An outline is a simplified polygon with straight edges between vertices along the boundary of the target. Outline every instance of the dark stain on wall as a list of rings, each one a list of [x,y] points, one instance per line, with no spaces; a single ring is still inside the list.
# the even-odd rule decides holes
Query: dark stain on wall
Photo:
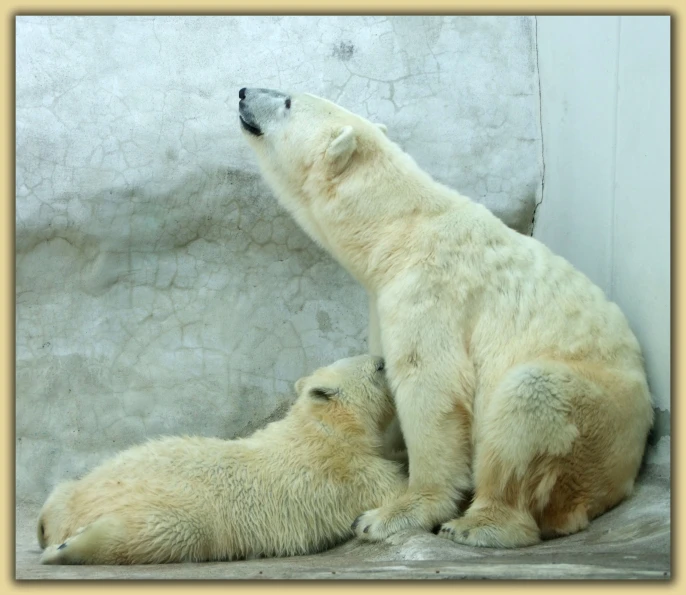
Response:
[[[342,41],[337,45],[333,45],[333,51],[332,55],[338,59],[342,61],[349,61],[352,57],[355,51],[355,46],[349,42]]]

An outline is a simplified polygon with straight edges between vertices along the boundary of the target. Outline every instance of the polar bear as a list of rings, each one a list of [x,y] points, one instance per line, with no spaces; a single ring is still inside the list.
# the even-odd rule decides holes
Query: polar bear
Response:
[[[38,518],[38,540],[44,551],[41,561],[48,564],[130,564],[190,562],[304,554],[319,551],[353,536],[351,524],[361,510],[390,502],[406,491],[407,479],[399,464],[381,457],[381,433],[394,414],[393,401],[385,379],[381,357],[361,356],[340,360],[296,382],[297,399],[287,416],[246,438],[229,441],[210,438],[171,437],[153,441],[126,450],[77,481],[61,483],[48,498]]]
[[[275,195],[305,231],[367,289],[370,305],[369,351],[383,356],[409,456],[409,490],[391,503],[363,512],[353,527],[360,538],[377,541],[406,528],[439,529],[439,535],[463,544],[489,547],[515,547],[536,544],[541,538],[574,533],[631,493],[654,417],[640,347],[622,312],[590,280],[535,239],[513,231],[481,205],[434,180],[377,125],[329,101],[312,95],[245,87],[239,91],[239,120],[242,131]],[[457,509],[469,495],[474,495],[464,515],[457,517]]]

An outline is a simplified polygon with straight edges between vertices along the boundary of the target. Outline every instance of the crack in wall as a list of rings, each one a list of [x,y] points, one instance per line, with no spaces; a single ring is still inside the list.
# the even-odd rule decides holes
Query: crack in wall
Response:
[[[533,236],[535,227],[537,211],[544,199],[545,181],[545,150],[543,128],[542,97],[542,83],[540,74],[539,51],[538,24],[538,17],[534,15],[535,26],[534,41],[535,45],[536,67],[536,73],[538,81],[539,113],[540,134],[541,144],[541,161],[542,165],[541,180],[541,196],[534,206],[531,222],[530,235]]]
[[[608,287],[608,299],[614,299],[615,295],[615,242],[616,220],[617,216],[616,207],[616,201],[618,146],[618,139],[619,131],[618,124],[619,116],[620,86],[619,82],[620,72],[621,36],[622,30],[622,17],[618,15],[617,22],[617,40],[615,62],[614,66],[615,68],[614,95],[613,99],[614,103],[614,115],[612,133],[611,193],[609,228],[607,251],[607,257],[608,261],[607,265],[608,277],[606,286]]]

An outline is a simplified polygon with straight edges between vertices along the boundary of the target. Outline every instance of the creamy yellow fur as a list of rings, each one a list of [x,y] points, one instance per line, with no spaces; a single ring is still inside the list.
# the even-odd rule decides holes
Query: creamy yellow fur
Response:
[[[368,291],[370,306],[370,351],[384,356],[409,457],[409,486],[406,494],[389,504],[363,513],[355,527],[361,539],[381,539],[403,528],[442,525],[441,535],[469,545],[513,547],[535,543],[540,537],[575,532],[630,493],[652,421],[652,407],[639,346],[619,308],[582,274],[535,239],[513,232],[484,207],[433,180],[376,125],[328,101],[311,95],[247,89],[239,106],[242,118],[262,134],[243,132],[278,199],[312,238],[330,252]],[[460,501],[473,492],[474,499],[464,516],[455,519]]]
[[[360,356],[339,361],[295,383],[299,397],[287,416],[246,438],[230,441],[208,438],[173,437],[152,441],[122,452],[81,479],[60,484],[46,501],[38,522],[38,541],[45,550],[41,561],[54,564],[136,564],[219,560],[264,556],[283,556],[316,552],[352,536],[351,524],[361,510],[388,502],[403,494],[407,481],[398,464],[381,458],[381,433],[393,415],[393,401],[377,357]]]

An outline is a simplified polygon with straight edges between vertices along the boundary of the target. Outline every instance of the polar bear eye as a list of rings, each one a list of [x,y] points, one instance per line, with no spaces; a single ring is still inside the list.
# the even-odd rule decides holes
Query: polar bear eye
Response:
[[[291,105],[291,99],[290,97],[285,99],[285,105],[286,109],[290,109]]]

